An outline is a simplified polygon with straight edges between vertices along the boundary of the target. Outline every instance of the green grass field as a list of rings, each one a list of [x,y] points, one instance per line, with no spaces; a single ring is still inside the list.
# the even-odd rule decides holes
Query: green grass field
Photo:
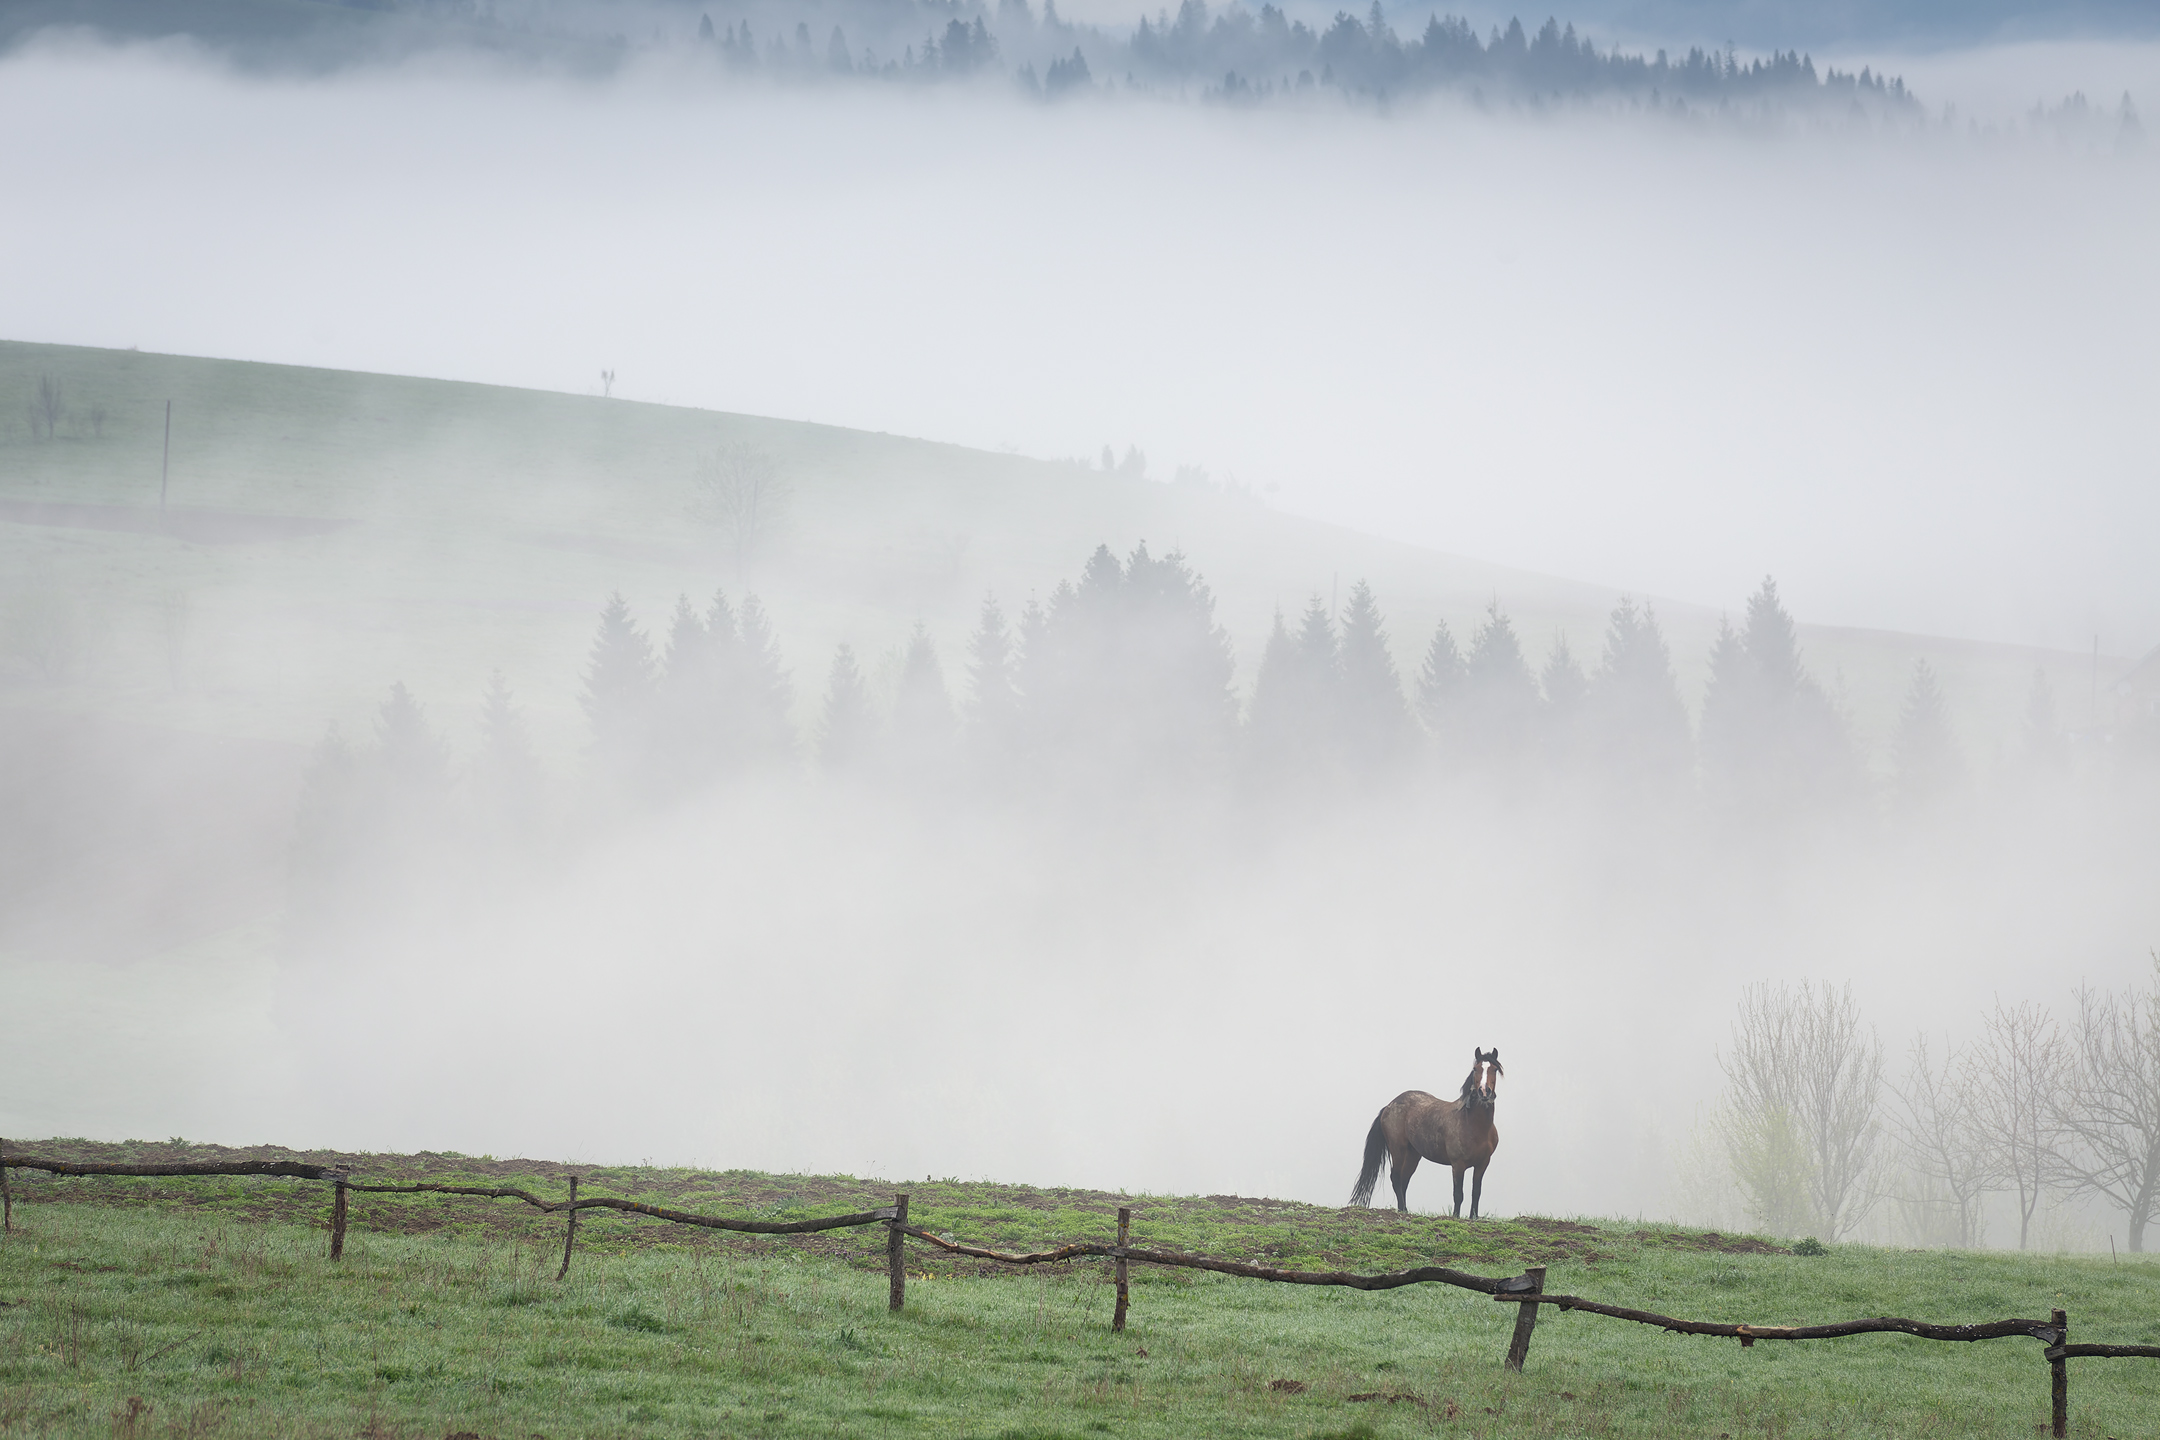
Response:
[[[65,1436],[1075,1436],[2030,1436],[2047,1420],[2047,1370],[2035,1341],[1941,1344],[1890,1336],[1743,1348],[1587,1316],[1544,1316],[1524,1375],[1500,1369],[1514,1309],[1438,1285],[1368,1295],[1136,1267],[1131,1328],[1113,1335],[1107,1266],[1097,1261],[1018,1273],[916,1253],[906,1311],[888,1314],[880,1230],[787,1239],[719,1235],[587,1211],[569,1279],[556,1283],[563,1222],[512,1202],[359,1196],[343,1263],[327,1262],[325,1186],[302,1182],[49,1179],[16,1171],[18,1232],[0,1246],[0,1433]],[[1117,1203],[1135,1206],[1135,1241],[1288,1265],[1380,1269],[1436,1261],[1495,1275],[1545,1263],[1551,1288],[1692,1317],[1791,1323],[1889,1313],[1951,1322],[2068,1311],[2077,1339],[2160,1342],[2160,1264],[2102,1258],[1837,1248],[1808,1257],[1759,1240],[1622,1224],[1523,1218],[1471,1222],[1220,1197],[1138,1197],[950,1181],[905,1183],[925,1227],[1009,1247],[1111,1235]],[[790,1217],[890,1199],[891,1181],[586,1167],[586,1189],[726,1213]],[[2072,1434],[2123,1437],[2160,1432],[2160,1364],[2086,1360],[2072,1364]],[[560,1196],[564,1166],[436,1156],[340,1157],[370,1173],[513,1182]],[[191,1148],[53,1144],[22,1148],[84,1156],[208,1154]]]

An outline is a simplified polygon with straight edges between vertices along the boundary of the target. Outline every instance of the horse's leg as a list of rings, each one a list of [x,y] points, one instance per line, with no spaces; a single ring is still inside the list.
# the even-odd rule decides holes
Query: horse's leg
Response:
[[[1456,1218],[1460,1218],[1463,1200],[1463,1184],[1464,1166],[1453,1166],[1453,1194],[1454,1204],[1453,1213]],[[1473,1204],[1472,1215],[1475,1219],[1475,1208]]]
[[[1472,1171],[1472,1193],[1470,1218],[1474,1219],[1478,1218],[1483,1176],[1486,1165],[1480,1162]]]
[[[1414,1147],[1406,1146],[1391,1155],[1391,1178],[1397,1199],[1397,1209],[1402,1212],[1408,1212],[1407,1191],[1410,1180],[1422,1158]]]

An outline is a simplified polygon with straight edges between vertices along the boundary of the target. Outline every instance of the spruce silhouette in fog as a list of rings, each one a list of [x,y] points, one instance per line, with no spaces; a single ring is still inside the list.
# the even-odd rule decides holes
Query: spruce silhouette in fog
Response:
[[[1946,702],[1931,665],[1924,658],[1916,662],[1892,746],[1897,795],[1909,808],[1929,805],[1956,787],[1962,767],[1950,725]]]
[[[581,703],[591,728],[590,761],[603,782],[619,789],[630,787],[643,763],[649,744],[656,675],[651,643],[632,620],[627,602],[618,591],[609,598],[589,654]]]
[[[1787,813],[1802,807],[1839,803],[1854,798],[1860,777],[1841,715],[1803,665],[1792,619],[1780,601],[1774,580],[1767,578],[1748,602],[1745,627],[1737,632],[1724,625],[1712,652],[1709,682],[1702,707],[1701,738],[1703,766],[1713,793],[1733,807],[1753,812]]]

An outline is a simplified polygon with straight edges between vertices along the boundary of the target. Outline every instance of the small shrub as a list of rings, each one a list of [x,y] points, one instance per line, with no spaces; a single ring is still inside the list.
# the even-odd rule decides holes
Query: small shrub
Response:
[[[1819,1256],[1827,1253],[1827,1248],[1817,1237],[1809,1236],[1801,1239],[1793,1246],[1793,1254],[1803,1256]]]

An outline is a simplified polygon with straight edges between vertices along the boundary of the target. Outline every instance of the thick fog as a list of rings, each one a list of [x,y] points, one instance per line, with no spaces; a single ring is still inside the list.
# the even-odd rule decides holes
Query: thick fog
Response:
[[[1052,571],[989,573],[1023,658],[1025,610],[1089,563],[1173,551],[1215,583],[1204,620],[1134,626],[1088,663],[1014,672],[1034,709],[1008,751],[984,717],[968,633],[981,595],[846,608],[786,548],[702,572],[578,559],[589,593],[487,594],[501,574],[421,535],[432,504],[409,477],[509,463],[455,436],[400,451],[327,512],[399,517],[338,546],[192,552],[199,615],[244,593],[248,621],[200,620],[168,686],[154,645],[64,678],[13,653],[0,693],[17,752],[20,875],[1,953],[16,1026],[0,1123],[13,1134],[92,1133],[850,1171],[1341,1201],[1372,1115],[1411,1087],[1453,1096],[1476,1046],[1499,1047],[1493,1210],[1683,1214],[1743,988],[1760,980],[1847,982],[1894,1060],[1915,1031],[1965,1038],[1997,997],[2065,1008],[2078,985],[2149,982],[2160,904],[2148,743],[2110,686],[2159,641],[2160,108],[2152,50],[2097,44],[1892,56],[1911,107],[1696,108],[1449,92],[1233,104],[1107,78],[1056,103],[987,73],[978,83],[907,88],[730,70],[661,43],[605,68],[433,50],[317,74],[237,65],[184,42],[43,38],[0,59],[0,337],[526,386],[955,442],[1127,470],[1497,570],[1488,598],[1458,606],[1376,584],[1401,731],[1386,743],[1265,695],[1269,611],[1315,607],[1347,646],[1351,587],[1367,576],[1236,566],[1203,509],[1188,533],[1100,533]],[[609,591],[624,590],[654,652],[657,707],[670,682],[668,612],[750,590],[768,605],[788,689],[757,758],[723,774],[626,762],[586,660]],[[2018,679],[1954,714],[1938,774],[1899,679],[1852,739],[1854,699],[1803,631],[1796,704],[1844,738],[1718,712],[1718,616],[1740,628],[1766,573],[1802,623],[2035,648],[1986,662]],[[1650,599],[1668,645],[1676,749],[1614,740],[1607,620],[1622,595]],[[28,835],[62,834],[87,855],[126,841],[58,814],[108,783],[155,797],[168,839],[142,842],[125,925],[105,884],[39,863]],[[452,663],[391,595],[421,570],[469,604],[527,607],[497,661],[469,644]],[[1500,700],[1451,700],[1444,675],[1420,698],[1438,622],[1475,678],[1511,606],[1536,608]],[[1074,679],[1130,664],[1202,677],[1207,715],[1120,707]],[[686,479],[633,452],[546,488],[552,517]],[[102,571],[58,542],[11,549],[10,604],[46,587],[77,600],[139,561]],[[525,780],[482,741],[479,677],[503,665],[535,739]],[[832,745],[836,644],[864,669],[859,761]],[[421,750],[402,751],[392,684],[412,679],[426,708]],[[906,637],[923,620],[950,712],[910,710],[930,690]],[[1579,581],[1584,624],[1508,572]],[[659,709],[629,749],[671,754]]]
[[[1489,559],[1650,592],[1716,599],[1778,572],[1813,620],[2033,643],[2133,648],[2160,627],[2142,539],[2156,524],[2151,426],[2160,284],[2147,259],[2160,221],[2160,147],[2121,148],[2111,113],[2075,137],[1757,127],[1599,114],[1483,115],[1439,99],[1387,117],[1336,107],[1247,111],[1150,99],[1040,107],[992,86],[924,91],[730,82],[661,53],[607,82],[515,77],[446,58],[312,82],[234,77],[166,55],[54,50],[10,60],[0,119],[39,140],[0,157],[15,223],[5,238],[11,336],[590,390],[612,369],[617,394],[1066,456],[1137,445],[1161,474],[1187,463],[1256,487],[1284,508]]]

